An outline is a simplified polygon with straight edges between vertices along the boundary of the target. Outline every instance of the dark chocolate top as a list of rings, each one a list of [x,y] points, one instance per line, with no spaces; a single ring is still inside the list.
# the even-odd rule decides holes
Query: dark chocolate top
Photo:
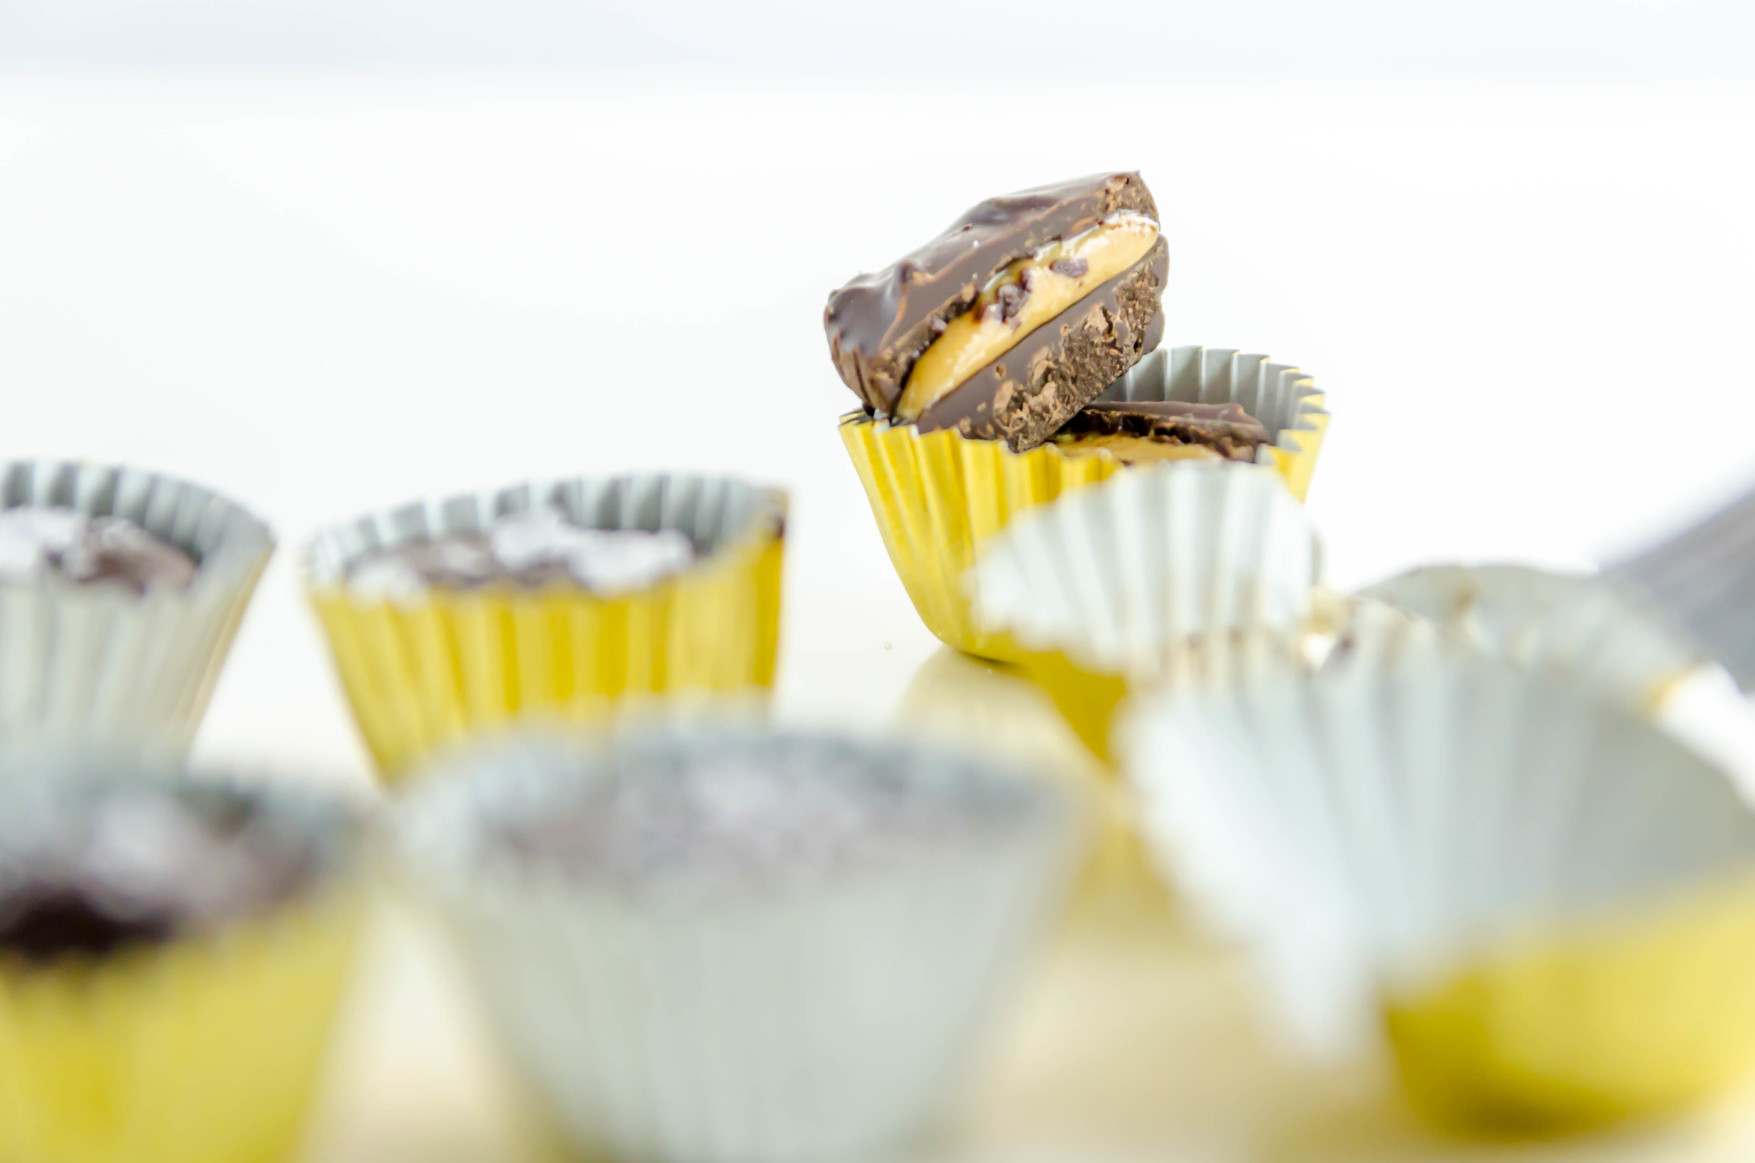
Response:
[[[37,964],[78,956],[98,958],[131,948],[154,945],[266,911],[300,891],[313,877],[319,865],[314,847],[295,833],[268,825],[256,812],[237,802],[202,803],[165,796],[128,794],[106,803],[60,835],[41,837],[42,846],[9,855],[0,866],[0,958],[9,955]]]
[[[1253,459],[1256,447],[1272,441],[1272,433],[1237,402],[1209,403],[1174,401],[1098,401],[1086,406],[1055,434],[1057,439],[1075,440],[1083,436],[1126,435],[1180,444],[1196,444],[1210,447],[1229,459]]]
[[[824,315],[831,354],[844,381],[872,411],[887,413],[892,409],[916,357],[931,343],[943,322],[968,309],[983,286],[1004,267],[1055,240],[1082,233],[1118,211],[1136,211],[1157,219],[1157,207],[1138,173],[1113,173],[1092,176],[990,199],[974,206],[939,236],[884,270],[855,278],[830,296]]]
[[[357,592],[380,597],[416,596],[429,589],[469,589],[498,584],[532,590],[560,583],[607,594],[642,588],[688,568],[696,559],[692,542],[681,532],[591,529],[571,522],[556,509],[542,508],[505,516],[483,530],[470,530],[384,547],[362,555],[349,568],[349,587]]]
[[[27,583],[54,576],[82,585],[103,583],[122,586],[143,594],[150,588],[186,589],[196,576],[197,563],[190,553],[148,532],[127,518],[90,515],[70,508],[25,506],[0,510],[0,582]]]

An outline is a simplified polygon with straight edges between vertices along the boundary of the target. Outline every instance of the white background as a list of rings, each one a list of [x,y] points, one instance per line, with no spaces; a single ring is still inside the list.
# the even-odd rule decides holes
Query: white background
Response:
[[[844,76],[849,68],[882,78],[934,76],[985,86],[1006,77],[1034,82],[1044,75],[1080,84],[1121,74],[1163,81],[1201,77],[1405,77],[1666,79],[1748,78],[1755,12],[1739,0],[1325,0],[1107,0],[1099,6],[1044,0],[949,4],[926,0],[349,0],[8,0],[0,6],[0,61],[176,70],[188,68],[257,69],[606,68],[640,70],[709,67]]]
[[[219,484],[270,518],[285,545],[244,630],[203,739],[207,753],[355,766],[359,754],[294,579],[299,546],[322,523],[430,491],[493,485],[528,475],[668,467],[724,468],[794,487],[783,685],[794,710],[881,719],[932,645],[894,579],[833,425],[854,399],[833,374],[819,324],[823,297],[852,273],[887,263],[986,194],[1103,168],[1140,167],[1157,193],[1172,251],[1166,342],[1242,347],[1303,365],[1328,392],[1335,419],[1310,498],[1337,584],[1354,584],[1425,559],[1505,557],[1576,566],[1755,473],[1746,337],[1755,314],[1755,98],[1746,86],[1203,82],[1138,90],[1034,89],[1023,103],[977,88],[899,91],[865,82],[681,87],[672,80],[576,77],[76,78],[35,75],[0,81],[0,381],[9,404],[3,451],[123,459]]]
[[[1172,255],[1165,342],[1241,347],[1305,366],[1328,393],[1335,418],[1310,497],[1335,583],[1350,587],[1423,560],[1508,558],[1579,567],[1755,477],[1754,374],[1746,346],[1755,312],[1754,8],[1744,3],[1242,4],[765,5],[756,16],[712,4],[198,3],[0,1],[0,453],[124,460],[216,484],[269,518],[284,546],[245,625],[199,745],[203,755],[364,778],[364,760],[296,580],[300,544],[323,523],[415,496],[549,474],[674,467],[735,471],[793,488],[781,702],[789,715],[871,724],[957,710],[934,685],[957,669],[920,626],[889,566],[834,425],[854,400],[830,368],[819,317],[826,293],[856,272],[887,264],[985,195],[1105,168],[1140,168],[1157,194]],[[481,1089],[425,992],[392,975],[390,1015],[360,1037],[381,1142],[324,1158],[496,1158],[472,1112]],[[1211,1103],[1195,1079],[1177,1118],[1197,1128],[1188,1158],[1226,1158],[1302,1081],[1263,1091],[1248,1073]],[[1189,1019],[1215,1055],[1243,1036],[1205,1016]]]

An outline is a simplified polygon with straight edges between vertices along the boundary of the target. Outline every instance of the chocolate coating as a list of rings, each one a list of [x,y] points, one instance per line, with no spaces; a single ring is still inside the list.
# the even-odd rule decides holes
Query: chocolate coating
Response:
[[[160,906],[131,914],[106,908],[95,896],[68,886],[48,885],[8,904],[12,914],[0,923],[0,951],[10,952],[30,962],[47,963],[68,956],[104,957],[128,947],[161,943],[170,939],[177,927],[174,910]]]
[[[922,433],[950,427],[971,438],[1004,440],[1015,452],[1037,447],[1158,344],[1163,328],[1161,297],[1168,270],[1168,246],[1161,237],[1136,265],[1093,290],[1056,318],[1033,331],[994,362],[982,368],[921,415],[916,424]]]
[[[1054,435],[1056,439],[1074,440],[1086,436],[1134,436],[1167,443],[1208,447],[1229,459],[1254,461],[1257,447],[1272,440],[1272,434],[1237,402],[1211,403],[1172,401],[1102,401],[1089,404]]]
[[[123,517],[93,516],[70,508],[26,506],[0,510],[0,580],[28,583],[52,575],[81,585],[118,584],[142,595],[151,588],[187,589],[198,569],[194,556]]]
[[[1027,797],[953,786],[924,788],[888,771],[825,767],[818,756],[777,749],[758,750],[733,743],[714,753],[617,771],[537,814],[505,826],[498,840],[527,859],[622,884],[686,883],[709,887],[812,879],[838,869],[917,861],[923,852],[1011,827],[1029,814]]]
[[[648,586],[691,566],[696,552],[688,538],[676,531],[614,530],[591,529],[569,522],[558,510],[543,508],[504,516],[481,531],[463,531],[388,546],[362,555],[349,567],[349,585],[358,592],[382,596],[415,596],[429,589],[469,589],[498,585],[537,590],[557,584],[585,588],[597,593],[617,593]]]
[[[160,944],[266,910],[294,895],[312,880],[319,866],[314,848],[302,838],[266,822],[247,805],[223,800],[196,801],[144,793],[126,795],[97,807],[92,815],[36,838],[30,850],[8,853],[0,869],[0,953],[41,965],[72,957],[101,958],[129,949]]]
[[[1004,267],[1055,240],[1082,233],[1118,211],[1135,211],[1158,219],[1154,199],[1137,173],[1112,173],[1083,178],[990,199],[970,209],[938,237],[882,271],[858,276],[829,297],[824,317],[831,355],[842,378],[871,412],[892,412],[915,360],[930,345],[945,321],[969,309],[983,286]]]

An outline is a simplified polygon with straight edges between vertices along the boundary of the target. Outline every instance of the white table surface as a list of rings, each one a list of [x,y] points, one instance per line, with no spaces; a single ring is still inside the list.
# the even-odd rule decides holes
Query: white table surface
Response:
[[[682,90],[601,82],[423,78],[238,81],[0,78],[0,453],[124,460],[217,484],[270,518],[284,542],[243,630],[197,748],[200,758],[364,785],[365,760],[296,583],[297,546],[321,523],[417,495],[555,474],[669,467],[734,470],[794,489],[779,707],[790,718],[983,736],[1071,758],[1075,749],[1032,690],[939,648],[919,624],[889,566],[832,426],[853,399],[833,376],[819,324],[824,295],[850,275],[888,262],[987,194],[1103,168],[1139,167],[1155,189],[1173,251],[1166,341],[1261,350],[1314,372],[1336,415],[1309,503],[1325,534],[1330,581],[1351,586],[1421,561],[1458,558],[1582,566],[1755,475],[1754,370],[1744,352],[1755,305],[1755,89],[1663,88],[1209,86],[1145,92],[1041,89],[1003,100],[986,91]],[[1258,1035],[1236,966],[1168,920],[1078,919],[1029,978],[945,1150],[979,1160],[1300,1160],[1472,1158],[1488,1148],[1436,1139],[1402,1113],[1371,1065],[1315,1075],[1284,1063]],[[316,1161],[542,1158],[452,974],[413,915],[396,908],[374,936],[310,1154]],[[1755,1150],[1755,1119],[1733,1109],[1678,1128],[1508,1152],[1518,1158],[1743,1159]],[[1746,770],[1755,734],[1736,699],[1713,687],[1681,709],[1693,734]]]

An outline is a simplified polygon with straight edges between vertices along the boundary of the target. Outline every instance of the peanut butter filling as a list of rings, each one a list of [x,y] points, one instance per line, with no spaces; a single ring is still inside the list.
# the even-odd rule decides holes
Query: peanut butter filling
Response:
[[[944,330],[915,362],[894,412],[899,419],[910,423],[975,373],[1004,354],[1034,330],[1058,316],[1103,283],[1129,269],[1150,251],[1158,236],[1157,223],[1143,214],[1121,211],[1084,233],[1052,244],[1000,271],[981,291],[970,309],[949,321]]]
[[[1054,443],[1066,455],[1088,455],[1104,449],[1126,464],[1185,459],[1223,459],[1217,451],[1204,445],[1184,444],[1149,437],[1123,434],[1089,434],[1056,437]]]

